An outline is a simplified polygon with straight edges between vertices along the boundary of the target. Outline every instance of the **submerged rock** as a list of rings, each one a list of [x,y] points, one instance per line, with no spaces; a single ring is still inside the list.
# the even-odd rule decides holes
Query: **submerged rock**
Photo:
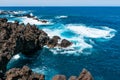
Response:
[[[43,20],[40,21],[43,23],[47,23],[49,21]]]

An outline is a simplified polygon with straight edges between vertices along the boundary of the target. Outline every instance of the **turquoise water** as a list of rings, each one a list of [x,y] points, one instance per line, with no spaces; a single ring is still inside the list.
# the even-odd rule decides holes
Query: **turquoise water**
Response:
[[[92,74],[95,80],[119,80],[120,72],[120,47],[119,43],[120,37],[120,7],[8,7],[1,7],[0,9],[3,10],[9,10],[16,11],[16,12],[20,11],[22,12],[17,14],[24,14],[28,13],[33,15],[39,18],[40,19],[44,19],[49,21],[51,23],[44,25],[42,25],[38,22],[34,20],[27,18],[20,17],[16,17],[10,14],[11,15],[0,15],[0,17],[6,17],[10,20],[8,21],[19,20],[22,24],[22,22],[25,23],[29,22],[32,24],[36,24],[38,28],[43,30],[47,32],[51,38],[53,35],[57,35],[63,38],[70,40],[73,44],[72,46],[66,49],[58,49],[60,48],[49,49],[46,47],[42,48],[44,49],[39,51],[33,56],[27,56],[20,54],[14,57],[13,58],[8,65],[8,69],[12,68],[13,67],[21,67],[24,65],[28,65],[32,70],[36,72],[45,74],[46,76],[46,80],[50,80],[55,74],[63,74],[67,76],[67,78],[72,75],[79,75],[79,74],[83,68],[85,68],[89,70]]]

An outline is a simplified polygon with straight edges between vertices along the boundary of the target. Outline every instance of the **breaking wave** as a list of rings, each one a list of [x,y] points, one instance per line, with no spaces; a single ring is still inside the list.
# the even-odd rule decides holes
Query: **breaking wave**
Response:
[[[84,37],[93,38],[97,38],[110,39],[115,36],[115,34],[116,30],[106,27],[102,27],[102,29],[93,28],[89,27],[87,27],[84,25],[68,25],[67,28],[73,31],[77,34],[82,35]]]
[[[21,17],[22,22],[25,24],[30,23],[31,25],[35,24],[36,25],[53,25],[53,23],[49,21],[45,22],[45,23],[39,20],[33,19],[34,18]]]
[[[68,24],[70,25],[65,25],[64,28],[57,30],[59,29],[55,29],[57,28],[50,30],[52,29],[48,29],[46,28],[42,30],[46,31],[52,38],[53,35],[57,35],[61,37],[62,39],[66,39],[72,42],[73,44],[73,45],[65,49],[61,48],[63,49],[57,47],[53,49],[49,49],[55,54],[66,54],[70,55],[71,54],[75,55],[79,55],[83,53],[86,54],[91,54],[91,53],[94,49],[93,50],[94,45],[96,45],[98,44],[93,41],[96,40],[98,40],[98,42],[98,43],[102,41],[107,41],[114,37],[116,32],[117,32],[116,30],[105,26],[102,26],[98,28],[94,28],[89,26],[82,25],[72,24]],[[101,39],[102,40],[99,40],[97,39]]]

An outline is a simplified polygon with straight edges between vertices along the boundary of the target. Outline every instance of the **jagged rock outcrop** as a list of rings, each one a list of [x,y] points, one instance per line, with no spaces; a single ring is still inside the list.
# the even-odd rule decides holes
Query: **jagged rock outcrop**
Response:
[[[76,76],[70,76],[70,78],[68,80],[94,80],[90,72],[85,69],[84,68],[78,77]],[[54,76],[52,80],[67,80],[66,76],[64,75],[58,75]]]
[[[45,80],[45,76],[44,75],[35,73],[26,66],[22,66],[24,67],[20,69],[21,68],[16,68],[10,69],[10,70],[6,72],[5,76],[5,80]]]
[[[8,23],[6,18],[0,18],[0,80],[45,80],[44,75],[38,74],[33,72],[26,66],[24,66],[21,70],[20,68],[16,68],[10,69],[10,70],[6,72],[6,66],[7,64],[14,55],[21,52],[22,54],[27,55],[34,55],[34,53],[38,50],[42,49],[43,47],[43,46],[47,45],[48,47],[53,48],[57,46],[64,48],[68,47],[73,44],[72,43],[65,39],[61,40],[61,43],[60,40],[59,42],[60,38],[59,36],[53,36],[51,39],[47,34],[47,33],[42,30],[39,30],[35,25],[31,25],[28,23],[27,25],[21,24],[20,25],[18,21],[16,21],[13,23],[9,22]],[[83,70],[79,77],[72,76],[68,79],[73,80],[93,80],[92,76],[89,71],[88,71],[84,69]],[[66,80],[66,77],[63,75],[57,75],[52,79],[55,80]]]
[[[25,66],[21,67],[23,68],[13,68],[6,72],[5,75],[1,73],[0,74],[0,80],[45,80],[45,76],[42,74],[34,73],[29,67]],[[65,75],[55,75],[52,79],[52,80],[94,80],[90,72],[85,69],[84,68],[78,77],[76,76],[70,76],[70,78],[68,79],[67,78]]]
[[[31,25],[28,23],[27,25],[21,24],[20,25],[18,21],[13,22],[15,23],[10,22],[6,22],[9,21],[5,18],[0,18],[0,71],[1,69],[4,73],[5,72],[7,63],[8,63],[11,58],[16,54],[21,52],[23,54],[27,55],[31,55],[35,53],[37,51],[43,48],[43,46],[47,45],[48,47],[53,48],[58,45],[58,40],[61,38],[57,36],[52,36],[54,37],[50,39],[50,38],[47,34],[47,33],[42,30],[39,30],[35,25]],[[65,42],[65,46],[65,47],[69,46],[69,42],[65,41],[64,42],[60,43],[63,44]],[[63,47],[62,45],[60,46]]]
[[[13,56],[18,53],[21,52],[26,55],[30,55],[35,53],[34,52],[40,49],[45,45],[42,42],[44,41],[39,42],[39,39],[42,40],[44,39],[40,39],[43,37],[40,38],[39,36],[41,36],[48,37],[46,33],[44,31],[40,30],[34,25],[27,24],[26,26],[23,24],[19,24],[19,23],[15,21],[15,23],[13,23],[7,22],[7,19],[0,19],[0,45],[1,50],[0,51],[0,70],[5,71],[5,68],[8,62],[12,57]]]
[[[78,76],[78,80],[93,80],[93,78],[90,72],[85,69],[83,69],[79,77]]]

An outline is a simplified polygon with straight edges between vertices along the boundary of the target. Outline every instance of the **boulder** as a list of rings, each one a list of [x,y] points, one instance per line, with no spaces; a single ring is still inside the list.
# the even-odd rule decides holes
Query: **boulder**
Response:
[[[65,39],[63,39],[60,44],[60,48],[61,47],[65,48],[71,46],[73,44],[71,42]]]
[[[57,46],[58,44],[58,42],[61,38],[58,36],[53,36],[52,39],[49,40],[47,44],[47,45],[49,48],[53,48]]]
[[[58,75],[54,76],[52,80],[66,80],[66,76],[62,75]]]
[[[72,76],[68,79],[71,80],[77,80],[77,76]]]
[[[93,78],[90,72],[85,69],[83,69],[82,72],[81,71],[79,78],[78,76],[78,80],[93,80]]]
[[[57,41],[61,39],[59,36],[53,36],[53,38],[51,38]]]

